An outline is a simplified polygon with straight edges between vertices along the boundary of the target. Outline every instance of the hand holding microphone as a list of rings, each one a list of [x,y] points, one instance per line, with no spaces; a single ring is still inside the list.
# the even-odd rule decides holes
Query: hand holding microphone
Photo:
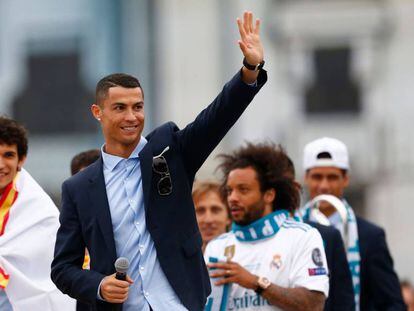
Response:
[[[102,282],[100,288],[100,294],[102,298],[106,301],[111,303],[115,303],[119,304],[124,302],[128,297],[129,285],[133,284],[133,280],[127,275],[127,273],[129,266],[129,262],[127,258],[121,257],[116,260],[115,264],[115,268],[117,272],[111,275],[105,277]]]

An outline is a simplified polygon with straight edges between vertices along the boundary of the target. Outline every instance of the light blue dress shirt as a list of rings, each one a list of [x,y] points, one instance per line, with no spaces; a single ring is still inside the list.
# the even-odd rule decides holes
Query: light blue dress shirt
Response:
[[[159,263],[154,243],[146,227],[142,180],[139,156],[139,152],[143,149],[147,142],[142,136],[139,143],[128,159],[123,158],[105,153],[102,147],[102,153],[105,181],[112,222],[117,257],[125,257],[129,259],[130,263],[128,274],[134,282],[129,289],[129,295],[123,306],[123,311],[136,310],[150,310],[150,305],[154,311],[161,310],[187,310],[182,304],[169,283]]]

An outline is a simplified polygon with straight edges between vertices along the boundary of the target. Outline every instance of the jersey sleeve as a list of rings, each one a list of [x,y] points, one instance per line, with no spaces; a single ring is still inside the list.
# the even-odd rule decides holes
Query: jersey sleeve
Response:
[[[313,228],[307,230],[298,242],[296,251],[292,259],[292,266],[290,278],[291,282],[291,287],[303,287],[313,291],[318,291],[323,293],[328,298],[329,286],[329,282],[327,262],[322,238],[317,230]]]

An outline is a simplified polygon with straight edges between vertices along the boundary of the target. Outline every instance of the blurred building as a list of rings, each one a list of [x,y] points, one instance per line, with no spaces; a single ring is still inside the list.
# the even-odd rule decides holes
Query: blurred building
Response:
[[[200,110],[210,102],[228,79],[241,67],[241,55],[237,45],[238,33],[235,19],[246,9],[251,10],[262,19],[266,66],[270,81],[200,171],[201,178],[213,174],[216,162],[213,155],[230,150],[244,141],[272,140],[283,144],[292,156],[301,176],[301,151],[306,142],[321,136],[331,136],[343,140],[349,148],[351,159],[351,186],[347,195],[358,212],[386,228],[389,242],[400,276],[414,278],[409,259],[414,257],[410,239],[414,232],[411,222],[414,212],[410,205],[414,202],[414,147],[411,142],[414,91],[412,80],[414,68],[414,0],[348,0],[338,1],[316,0],[209,1],[171,0],[116,0],[64,1],[40,0],[33,2],[18,0],[1,0],[0,5],[0,89],[2,96],[0,111],[15,117],[30,129],[30,147],[27,167],[47,190],[59,198],[61,182],[69,175],[69,163],[72,156],[82,150],[101,146],[102,140],[98,126],[89,114],[96,81],[105,74],[122,71],[139,76],[145,90],[146,132],[164,121],[174,120],[181,128],[192,120]]]

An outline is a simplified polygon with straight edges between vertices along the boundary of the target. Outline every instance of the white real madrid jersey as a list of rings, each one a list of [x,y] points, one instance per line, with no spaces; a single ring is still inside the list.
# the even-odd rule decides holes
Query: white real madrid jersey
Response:
[[[233,232],[226,233],[211,241],[207,246],[204,256],[207,263],[210,257],[221,258],[228,255],[229,248],[234,255],[231,260],[238,263],[250,272],[258,276],[267,277],[272,283],[285,288],[305,287],[310,290],[322,292],[328,298],[329,285],[328,272],[326,258],[322,238],[317,230],[306,224],[287,219],[278,232],[271,237],[263,240],[247,242],[237,240]],[[267,311],[282,310],[275,306],[271,306],[265,299],[252,290],[244,288],[236,284],[232,284],[227,305],[227,310],[256,310]]]

